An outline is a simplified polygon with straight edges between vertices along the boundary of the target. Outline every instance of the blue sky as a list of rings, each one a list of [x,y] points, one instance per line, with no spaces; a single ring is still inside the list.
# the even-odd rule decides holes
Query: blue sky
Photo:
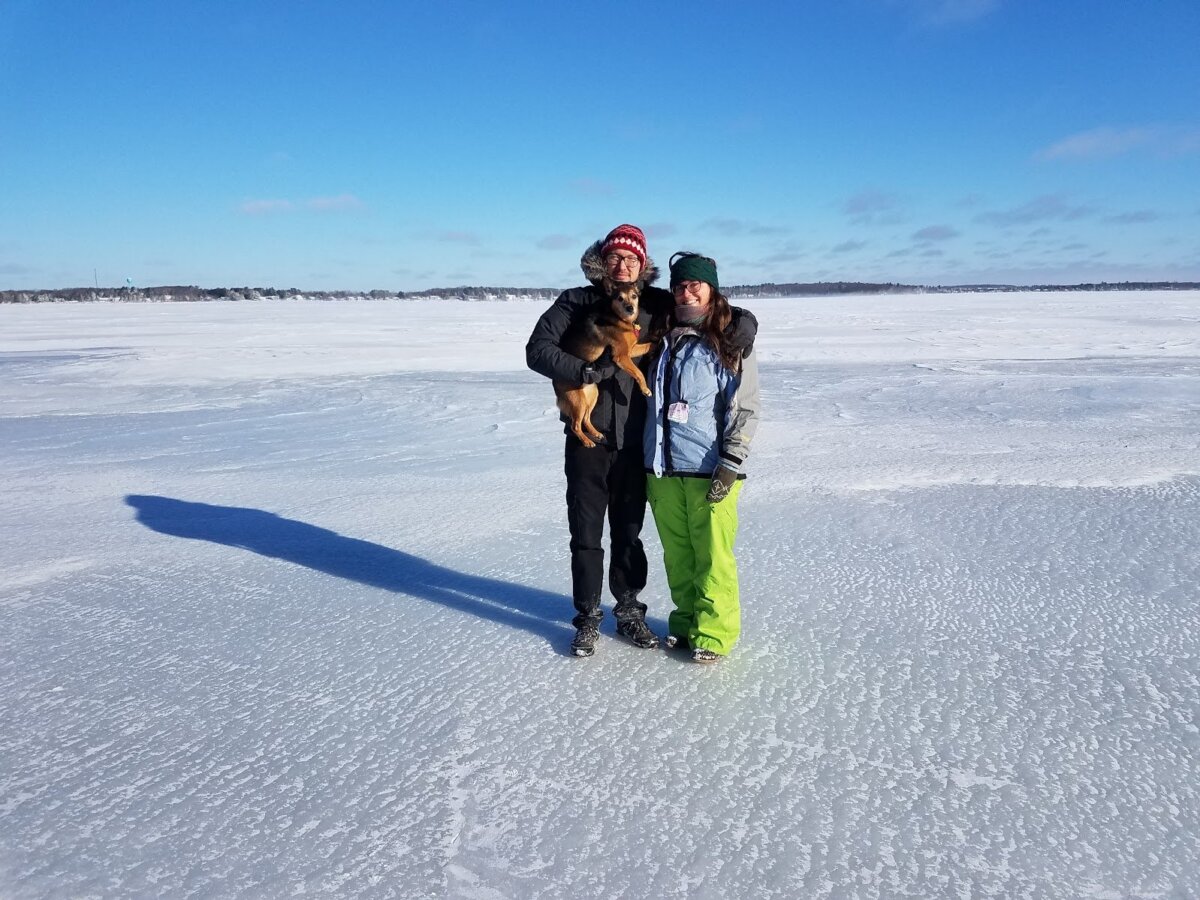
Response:
[[[460,284],[557,287],[579,283],[578,256],[585,246],[621,221],[642,225],[660,264],[681,247],[714,255],[724,284],[852,279],[930,283],[1200,279],[1200,4],[1193,0],[842,0],[838,2],[544,3],[176,2],[3,0],[0,4],[0,288],[60,287],[133,283],[408,290]]]

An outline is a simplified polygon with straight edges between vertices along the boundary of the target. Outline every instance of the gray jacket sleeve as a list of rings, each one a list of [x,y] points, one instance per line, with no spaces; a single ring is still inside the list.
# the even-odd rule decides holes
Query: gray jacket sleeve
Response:
[[[738,385],[728,410],[721,452],[721,464],[736,472],[742,473],[744,463],[749,454],[749,447],[757,428],[760,414],[759,383],[755,350],[750,349],[743,358]]]

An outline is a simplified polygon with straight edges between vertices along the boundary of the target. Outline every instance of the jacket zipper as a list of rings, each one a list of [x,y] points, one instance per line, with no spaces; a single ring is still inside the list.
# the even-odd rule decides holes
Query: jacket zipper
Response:
[[[671,387],[675,349],[675,341],[669,338],[664,377],[662,414],[663,420],[663,435],[664,477],[671,477],[673,473],[673,464],[671,450],[671,421],[669,415],[669,411],[671,403]]]

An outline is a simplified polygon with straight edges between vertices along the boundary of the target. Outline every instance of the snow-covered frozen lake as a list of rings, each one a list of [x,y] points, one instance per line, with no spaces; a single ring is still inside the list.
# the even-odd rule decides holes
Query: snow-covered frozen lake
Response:
[[[764,413],[740,507],[744,638],[731,658],[712,668],[616,641],[609,618],[596,658],[572,659],[561,431],[549,383],[524,368],[523,347],[541,303],[393,302],[0,306],[0,894],[7,898],[449,897],[454,898],[1192,898],[1200,896],[1200,293],[926,295],[756,301]],[[651,623],[662,632],[669,603],[649,522]]]

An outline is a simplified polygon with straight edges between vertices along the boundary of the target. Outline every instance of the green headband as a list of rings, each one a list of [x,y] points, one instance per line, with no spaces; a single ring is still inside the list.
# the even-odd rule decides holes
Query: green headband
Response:
[[[716,263],[711,259],[698,255],[686,255],[672,261],[670,265],[670,285],[673,289],[677,284],[687,281],[699,281],[709,283],[714,291],[719,291]]]

